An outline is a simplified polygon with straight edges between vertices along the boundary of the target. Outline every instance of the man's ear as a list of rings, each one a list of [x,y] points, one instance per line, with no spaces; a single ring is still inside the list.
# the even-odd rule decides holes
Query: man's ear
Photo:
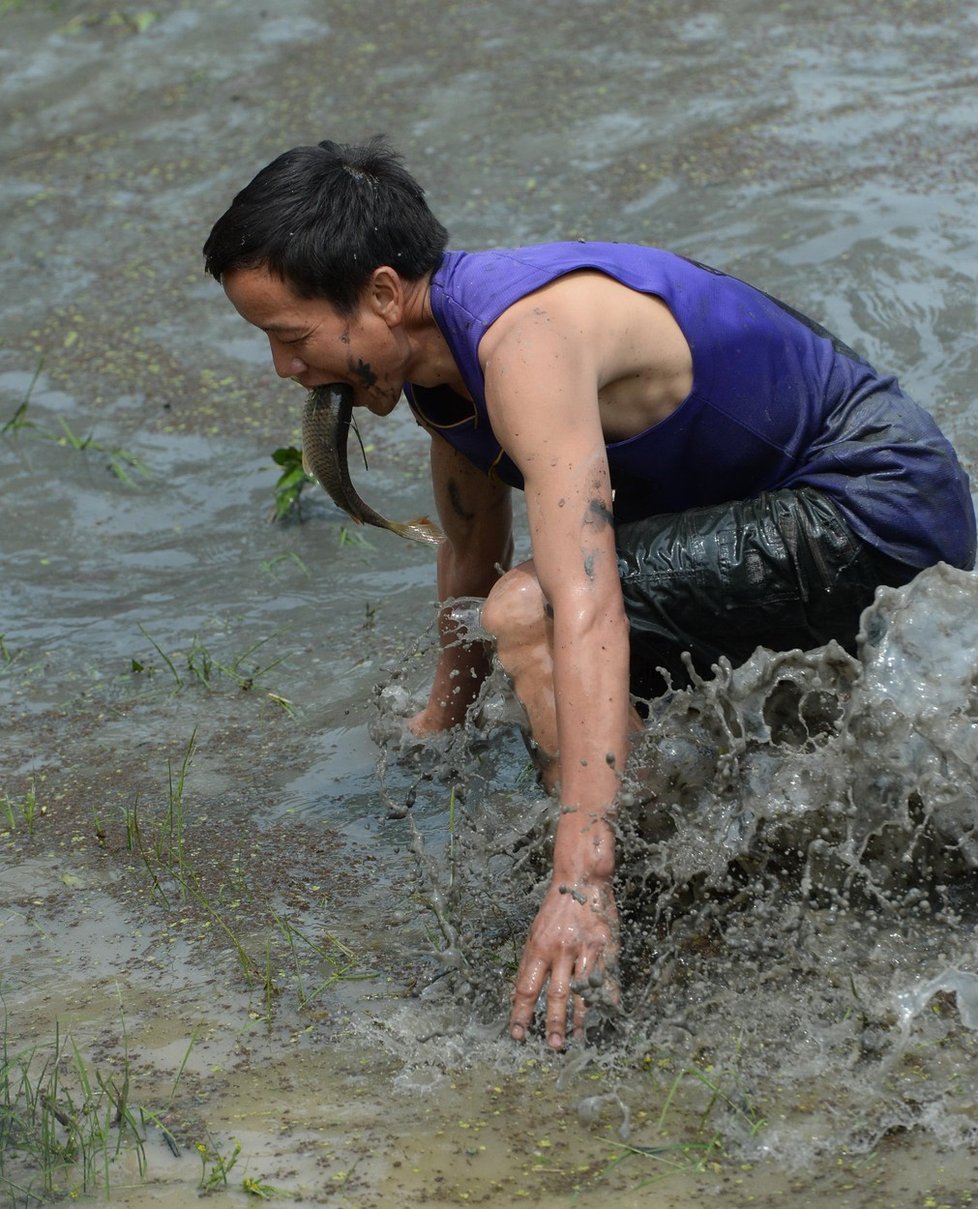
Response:
[[[365,300],[369,308],[385,320],[390,327],[402,322],[404,297],[403,283],[398,273],[390,266],[383,265],[376,268],[372,273],[365,292]]]

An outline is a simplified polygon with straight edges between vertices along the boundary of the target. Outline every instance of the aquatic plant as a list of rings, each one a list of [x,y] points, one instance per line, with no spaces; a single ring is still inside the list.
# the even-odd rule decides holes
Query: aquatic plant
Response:
[[[268,519],[278,522],[294,519],[302,522],[302,494],[307,486],[317,481],[304,470],[301,450],[293,446],[277,448],[271,455],[273,460],[282,470],[274,489],[274,501]],[[358,530],[341,524],[338,533],[339,546],[355,546],[373,550],[373,544]]]
[[[65,28],[65,32],[74,32],[79,21],[89,24],[98,21],[102,21],[110,27],[118,27],[135,34],[142,34],[160,19],[160,12],[152,9],[143,9],[132,12],[121,10],[114,10],[106,15],[92,18],[74,18]]]
[[[146,9],[133,12],[116,9],[104,14],[95,13],[83,14],[74,17],[62,28],[61,33],[77,33],[82,27],[104,23],[111,27],[124,27],[134,33],[142,33],[160,19],[160,11]],[[26,0],[0,0],[0,15],[18,10],[24,7]],[[64,5],[64,0],[47,0],[47,8],[53,13],[60,12]]]
[[[209,1137],[206,1141],[199,1141],[194,1145],[202,1164],[202,1170],[198,1187],[204,1195],[228,1185],[228,1174],[236,1164],[241,1151],[241,1144],[237,1140],[233,1140],[233,1148],[229,1156],[223,1155]]]
[[[123,811],[127,851],[135,855],[150,881],[153,896],[168,911],[177,899],[185,912],[187,905],[195,907],[216,933],[226,938],[246,986],[260,988],[263,1010],[252,1015],[270,1022],[285,988],[292,986],[299,1011],[310,1007],[338,982],[375,978],[374,972],[366,971],[359,956],[330,931],[324,929],[316,940],[274,905],[256,896],[252,885],[237,866],[229,868],[211,856],[206,869],[194,867],[192,846],[188,834],[190,817],[185,799],[189,774],[197,748],[196,728],[186,746],[178,766],[168,759],[166,807],[149,822],[137,796]],[[235,889],[234,909],[246,902],[251,920],[247,937],[220,901],[229,886]]]
[[[298,1007],[305,1010],[328,989],[341,981],[356,981],[374,978],[374,973],[362,971],[360,958],[333,933],[325,932],[321,941],[316,942],[291,922],[272,911],[272,919],[286,942],[292,963],[292,974],[296,983]],[[316,976],[316,985],[310,990],[305,983],[310,971],[302,955],[307,950],[314,958],[313,971]]]
[[[140,623],[138,629],[153,647],[173,679],[175,692],[180,692],[193,682],[209,690],[214,689],[221,678],[229,681],[242,691],[250,691],[258,681],[285,661],[286,655],[273,659],[267,664],[256,663],[246,667],[246,661],[276,635],[259,639],[229,657],[219,657],[196,633],[192,636],[189,651],[168,654]],[[131,657],[132,674],[154,675],[156,668],[140,659]],[[268,697],[284,708],[292,704],[280,694],[269,692]],[[181,671],[181,663],[187,671]]]
[[[11,417],[0,429],[0,435],[5,435],[10,432],[15,432],[24,427],[33,427],[33,423],[27,419],[27,412],[33,392],[44,366],[44,358],[42,357],[35,368],[34,372],[24,397]]]
[[[7,1010],[0,994],[3,1013],[0,1034],[0,1201],[11,1206],[45,1202],[55,1198],[102,1195],[111,1200],[115,1179],[114,1163],[127,1156],[135,1163],[139,1181],[151,1179],[146,1144],[148,1127],[157,1128],[171,1153],[178,1158],[182,1151],[168,1123],[197,1036],[190,1038],[165,1102],[155,1109],[137,1103],[133,1094],[133,1069],[130,1057],[126,1018],[120,1002],[121,1053],[111,1069],[90,1065],[73,1037],[62,1033],[59,1021],[55,1020],[53,1043],[15,1048],[11,1043]],[[190,1144],[201,1159],[202,1170],[198,1186],[202,1195],[228,1186],[228,1175],[241,1156],[241,1144],[234,1139],[229,1155],[223,1152],[219,1143],[205,1130],[203,1139]],[[264,1200],[287,1194],[253,1177],[244,1177],[242,1191]],[[131,1182],[133,1172],[127,1168],[124,1179]]]
[[[129,487],[137,486],[133,474],[145,477],[151,477],[150,468],[135,455],[118,446],[108,446],[95,440],[92,433],[85,437],[77,435],[64,417],[58,417],[61,432],[55,432],[41,426],[28,417],[30,398],[43,366],[42,361],[36,369],[25,397],[10,418],[0,429],[0,435],[27,430],[32,432],[40,438],[81,453],[90,451],[102,454],[107,458],[107,466],[120,482]]]
[[[374,548],[373,544],[358,530],[349,528],[342,524],[339,529],[339,535],[338,539],[340,547],[350,545],[370,549]]]
[[[46,814],[46,808],[38,803],[35,783],[32,778],[29,788],[19,800],[13,800],[5,793],[0,790],[0,807],[11,831],[18,829],[22,822],[26,828],[28,835],[34,836],[37,818]]]
[[[737,1074],[693,1062],[681,1062],[666,1091],[655,1127],[657,1133],[688,1131],[693,1135],[681,1140],[646,1144],[611,1138],[609,1142],[617,1153],[599,1176],[604,1176],[627,1159],[638,1158],[653,1163],[658,1170],[649,1178],[643,1178],[638,1186],[643,1187],[677,1172],[700,1173],[710,1166],[719,1166],[728,1156],[728,1139],[733,1132],[742,1131],[752,1140],[766,1127],[767,1121],[741,1086]],[[676,1065],[671,1059],[648,1054],[644,1062],[654,1083],[654,1098],[661,1094],[659,1079]],[[693,1108],[686,1105],[681,1113],[673,1108],[683,1092],[687,1101],[694,1100],[696,1091],[702,1089],[708,1093],[707,1104]],[[727,1118],[720,1126],[714,1119],[719,1111]]]
[[[286,1198],[290,1196],[288,1192],[270,1185],[252,1177],[243,1177],[242,1182],[242,1190],[247,1194],[262,1200],[269,1200],[277,1198]]]
[[[130,470],[148,478],[151,471],[138,457],[119,447],[110,447],[94,440],[92,433],[83,438],[75,434],[68,423],[63,417],[59,417],[63,435],[58,436],[39,429],[40,434],[48,439],[55,440],[57,444],[82,452],[89,449],[104,454],[108,460],[108,467],[117,478],[127,486],[135,486]]]
[[[753,1140],[768,1123],[741,1087],[736,1075],[707,1065],[683,1062],[667,1087],[654,1131],[666,1138],[649,1144],[618,1138],[607,1139],[615,1154],[597,1176],[599,1180],[629,1159],[639,1159],[653,1166],[653,1175],[641,1179],[637,1187],[645,1187],[676,1173],[697,1174],[710,1167],[719,1168],[728,1157],[728,1139],[731,1133],[741,1129]],[[676,1065],[669,1059],[648,1053],[644,1060],[654,1085],[654,1099],[661,1096],[660,1077]],[[704,1088],[707,1094],[707,1103],[703,1106],[690,1104]],[[665,1140],[671,1132],[689,1135],[676,1141]],[[716,1121],[718,1111],[729,1119],[722,1122]],[[676,1105],[679,1100],[685,1101],[680,1111]],[[611,1097],[620,1104],[618,1094]]]
[[[89,1067],[73,1038],[63,1038],[57,1021],[53,1044],[46,1053],[39,1045],[13,1052],[10,1047],[6,1009],[0,1039],[0,1188],[28,1200],[43,1200],[55,1194],[90,1194],[101,1188],[109,1192],[111,1163],[126,1149],[135,1156],[140,1175],[145,1172],[145,1142],[130,1095],[131,1075],[128,1053],[124,1054],[119,1072],[111,1073]]]
[[[301,499],[302,493],[307,486],[316,481],[304,471],[301,451],[293,446],[277,448],[271,455],[274,462],[282,469],[274,489],[274,502],[268,519],[274,521],[283,521],[293,516],[302,521]]]
[[[127,850],[139,856],[153,881],[154,891],[168,907],[169,901],[159,877],[160,869],[168,869],[179,882],[179,872],[185,865],[185,835],[184,792],[187,774],[196,750],[196,727],[185,748],[179,769],[175,778],[172,761],[167,761],[168,788],[166,810],[156,824],[148,841],[144,837],[140,819],[138,794],[131,806],[124,809],[124,816]]]
[[[285,567],[287,575],[295,570],[307,579],[311,578],[308,567],[299,555],[293,551],[285,551],[270,559],[264,560],[260,563],[262,571],[279,579],[279,569]]]

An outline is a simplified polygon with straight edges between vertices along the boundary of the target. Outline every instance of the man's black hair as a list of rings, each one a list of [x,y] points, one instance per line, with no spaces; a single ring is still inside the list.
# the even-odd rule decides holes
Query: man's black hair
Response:
[[[345,315],[353,311],[374,269],[389,264],[406,280],[418,280],[438,266],[447,242],[447,231],[431,214],[422,189],[404,167],[400,156],[379,136],[362,145],[343,145],[326,140],[315,146],[301,146],[285,152],[258,173],[215,224],[203,248],[206,270],[219,281],[236,269],[264,267],[287,282],[300,297],[323,297]]]

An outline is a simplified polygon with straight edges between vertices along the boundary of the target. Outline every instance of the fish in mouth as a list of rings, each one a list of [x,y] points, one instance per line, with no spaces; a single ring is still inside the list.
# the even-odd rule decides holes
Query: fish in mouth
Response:
[[[390,521],[365,503],[360,497],[352,483],[348,469],[347,446],[353,406],[353,390],[347,384],[329,384],[311,389],[302,414],[302,461],[305,472],[318,481],[336,505],[358,523],[365,523],[386,529],[404,538],[436,545],[444,540],[444,533],[424,515],[405,522]]]

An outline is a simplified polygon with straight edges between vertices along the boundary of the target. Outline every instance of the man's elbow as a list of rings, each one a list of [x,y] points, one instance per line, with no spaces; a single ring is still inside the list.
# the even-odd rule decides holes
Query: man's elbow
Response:
[[[558,629],[568,631],[578,640],[597,638],[605,643],[628,642],[629,627],[620,590],[606,593],[597,593],[585,589],[565,596],[552,602],[554,622]]]

